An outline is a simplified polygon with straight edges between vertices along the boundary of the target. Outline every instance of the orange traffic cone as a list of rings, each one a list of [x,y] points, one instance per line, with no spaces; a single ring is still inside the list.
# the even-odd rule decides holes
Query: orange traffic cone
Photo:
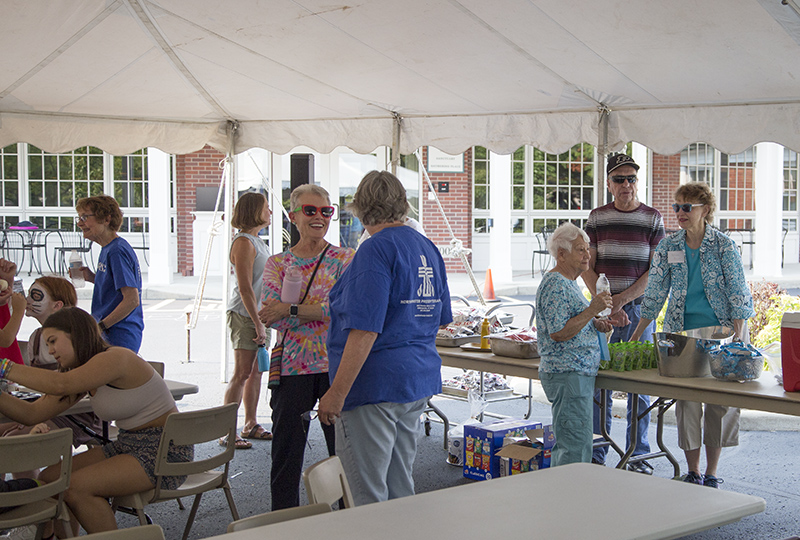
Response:
[[[493,284],[492,277],[491,269],[487,269],[486,273],[486,277],[484,286],[483,295],[485,301],[496,301],[497,299],[495,295]]]

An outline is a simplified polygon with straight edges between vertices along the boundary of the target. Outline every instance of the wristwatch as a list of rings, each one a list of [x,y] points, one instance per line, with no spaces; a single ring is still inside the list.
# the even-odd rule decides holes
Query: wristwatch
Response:
[[[101,331],[105,333],[106,331],[107,333],[108,328],[103,321],[98,322],[98,324]]]
[[[296,318],[298,314],[298,305],[293,303],[290,307],[290,317],[292,318]]]

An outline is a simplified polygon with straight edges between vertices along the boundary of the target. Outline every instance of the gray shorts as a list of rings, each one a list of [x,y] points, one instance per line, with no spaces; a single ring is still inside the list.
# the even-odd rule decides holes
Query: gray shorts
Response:
[[[135,431],[119,430],[118,439],[101,447],[107,459],[117,455],[128,454],[136,458],[155,487],[156,480],[154,469],[163,427],[153,427]],[[170,443],[167,462],[192,462],[194,457],[194,445],[177,446]],[[174,490],[186,480],[186,476],[166,476],[162,478],[161,489]]]

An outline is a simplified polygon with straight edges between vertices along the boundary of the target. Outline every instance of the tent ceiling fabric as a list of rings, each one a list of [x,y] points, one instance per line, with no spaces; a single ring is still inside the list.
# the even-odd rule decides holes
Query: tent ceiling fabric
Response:
[[[456,154],[477,143],[506,154],[527,143],[558,154],[579,141],[597,144],[601,135],[599,107],[609,109],[608,142],[614,149],[633,139],[661,153],[675,153],[691,142],[704,141],[730,154],[760,141],[773,141],[800,151],[800,16],[778,0],[689,0],[624,2],[616,0],[374,0],[353,5],[310,0],[239,0],[222,4],[216,0],[7,0],[0,4],[0,46],[4,52],[0,74],[0,145],[26,141],[53,152],[90,144],[118,154],[153,145],[173,154],[195,151],[207,143],[224,151],[226,123],[237,121],[236,152],[259,146],[282,154],[301,144],[324,153],[342,145],[364,153],[392,143],[396,115],[402,118],[401,151],[406,154],[425,144]]]

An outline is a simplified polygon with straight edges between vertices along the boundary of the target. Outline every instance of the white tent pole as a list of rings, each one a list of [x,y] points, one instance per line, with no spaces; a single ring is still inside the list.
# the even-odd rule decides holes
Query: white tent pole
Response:
[[[223,230],[222,241],[223,249],[219,251],[224,260],[221,265],[222,271],[222,302],[224,311],[231,293],[230,288],[231,281],[230,279],[232,267],[230,262],[229,253],[232,237],[232,231],[231,222],[235,198],[237,194],[237,185],[235,161],[235,137],[238,124],[234,122],[228,122],[228,147],[225,159],[227,163],[226,194],[224,201]],[[227,317],[222,317],[221,329],[223,350],[221,356],[221,382],[226,383],[230,351],[230,339],[227,329]]]
[[[603,172],[605,169],[605,159],[608,152],[608,127],[610,111],[604,104],[598,108],[599,116],[597,155],[598,162],[595,168],[596,173],[595,177],[596,195],[595,207],[599,207],[605,204],[606,197],[605,178]]]
[[[393,129],[392,145],[391,166],[391,173],[397,177],[397,168],[400,158],[400,146],[401,128],[402,118],[398,113],[393,113],[394,120]]]

